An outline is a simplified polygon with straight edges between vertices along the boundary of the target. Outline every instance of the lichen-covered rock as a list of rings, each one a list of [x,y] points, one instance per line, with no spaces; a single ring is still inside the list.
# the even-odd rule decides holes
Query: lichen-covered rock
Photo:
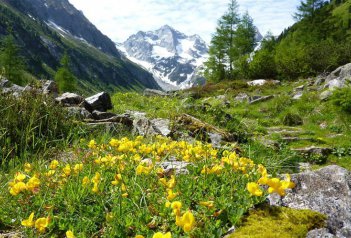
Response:
[[[158,118],[156,119],[151,120],[151,122],[154,126],[155,127],[160,131],[161,135],[166,136],[166,137],[170,135],[171,132],[170,127],[170,121],[171,120]]]
[[[351,172],[334,164],[316,171],[309,171],[292,175],[292,181],[295,181],[296,186],[292,191],[288,192],[286,196],[282,198],[275,196],[269,196],[269,199],[272,205],[280,205],[298,209],[310,209],[321,213],[327,215],[327,227],[330,232],[338,237],[344,238],[351,237]]]
[[[72,93],[67,92],[56,98],[55,97],[55,101],[59,103],[64,106],[70,107],[75,106],[79,106],[82,102],[83,104],[84,98],[78,94]]]
[[[58,87],[55,81],[49,80],[47,80],[42,82],[42,93],[45,94],[51,94],[55,97],[57,97],[58,93]]]
[[[115,113],[107,112],[102,112],[95,110],[92,113],[92,117],[96,120],[102,120],[112,118],[116,116],[116,114]]]
[[[91,113],[84,108],[80,107],[67,107],[66,109],[68,113],[68,115],[76,118],[81,120],[85,119],[90,118],[92,117]]]
[[[95,110],[103,112],[105,112],[108,110],[112,109],[113,107],[110,96],[108,93],[104,92],[101,92],[97,94],[92,96],[85,99],[86,103],[85,107],[86,107],[87,110],[91,111],[91,112]]]
[[[240,102],[249,102],[250,97],[245,93],[239,93],[234,99],[235,101]]]
[[[336,236],[330,233],[328,229],[324,228],[320,228],[322,229],[316,229],[309,232],[308,233],[306,237],[307,238],[335,238]]]
[[[275,97],[272,95],[268,95],[270,96],[256,96],[250,97],[249,104],[254,104],[259,102],[263,102],[271,99]]]

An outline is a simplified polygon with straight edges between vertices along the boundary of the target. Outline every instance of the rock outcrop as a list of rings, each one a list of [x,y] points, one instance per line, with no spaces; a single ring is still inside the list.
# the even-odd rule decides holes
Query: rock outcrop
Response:
[[[276,205],[285,206],[296,209],[310,209],[321,213],[327,215],[327,230],[315,231],[310,232],[308,237],[333,237],[332,235],[342,238],[351,237],[351,172],[334,164],[316,171],[309,171],[297,174],[291,176],[296,185],[285,197],[281,198],[278,196],[270,195],[269,200],[272,205]],[[323,236],[313,236],[316,234],[323,234]]]

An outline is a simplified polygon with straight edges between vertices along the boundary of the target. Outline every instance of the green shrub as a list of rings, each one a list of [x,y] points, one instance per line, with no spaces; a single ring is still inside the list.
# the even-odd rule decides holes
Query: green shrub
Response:
[[[297,114],[292,112],[289,112],[285,114],[283,118],[283,124],[287,126],[296,126],[303,125],[303,120],[301,116]]]
[[[351,114],[351,87],[347,87],[343,88],[335,90],[332,96],[331,101],[338,107],[343,111],[347,113]]]

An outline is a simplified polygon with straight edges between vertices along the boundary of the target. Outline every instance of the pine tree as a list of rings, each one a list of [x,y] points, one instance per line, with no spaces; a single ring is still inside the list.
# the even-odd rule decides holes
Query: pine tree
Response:
[[[300,20],[304,18],[309,18],[313,20],[315,15],[315,12],[327,3],[327,1],[323,0],[304,0],[306,1],[301,1],[300,5],[297,9],[297,11],[299,12],[295,13],[294,17],[296,20]]]
[[[3,39],[0,51],[0,66],[1,71],[6,78],[12,82],[16,84],[21,85],[23,84],[23,71],[25,67],[24,60],[20,55],[19,52],[19,48],[16,44],[13,36],[12,35],[8,35]]]
[[[71,92],[75,91],[76,87],[76,81],[77,81],[75,77],[71,72],[69,68],[69,58],[67,53],[65,53],[62,58],[61,61],[61,66],[56,73],[55,78],[56,83],[57,81],[58,87],[60,92]]]
[[[210,49],[209,54],[209,59],[206,64],[205,76],[211,80],[217,81],[222,80],[226,77],[230,79],[233,78],[233,64],[238,55],[238,53],[234,46],[233,42],[235,35],[236,28],[239,22],[238,5],[236,0],[231,0],[228,7],[228,11],[219,19],[217,28],[215,33],[211,41]]]
[[[256,45],[256,34],[257,32],[256,28],[253,23],[253,20],[248,13],[249,12],[246,12],[241,19],[240,23],[238,25],[233,42],[234,46],[237,50],[239,55],[241,56],[249,54],[254,51],[254,49]]]

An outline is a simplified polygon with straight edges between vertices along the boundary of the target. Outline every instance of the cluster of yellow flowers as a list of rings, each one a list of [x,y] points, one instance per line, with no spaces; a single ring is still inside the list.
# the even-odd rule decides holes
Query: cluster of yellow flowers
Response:
[[[137,193],[131,189],[137,186],[135,181],[145,179],[156,182],[152,186],[162,197],[158,197],[157,202],[164,201],[166,208],[162,205],[163,210],[169,209],[170,218],[173,228],[164,229],[168,231],[176,228],[188,233],[200,229],[201,222],[195,223],[202,219],[205,213],[210,217],[214,217],[215,206],[224,210],[213,195],[206,198],[210,201],[194,201],[200,208],[184,205],[187,201],[184,197],[182,187],[177,184],[179,177],[172,172],[166,174],[160,164],[164,159],[169,157],[194,164],[198,162],[202,165],[196,168],[194,177],[211,177],[216,179],[220,177],[230,176],[234,173],[244,181],[241,186],[242,191],[247,197],[264,195],[263,187],[267,187],[268,193],[277,193],[284,197],[286,189],[293,188],[295,184],[290,181],[290,175],[284,181],[277,178],[271,178],[266,169],[263,165],[256,165],[252,160],[238,156],[235,152],[226,151],[219,151],[210,145],[197,142],[192,144],[184,141],[173,141],[167,138],[159,137],[148,143],[144,143],[144,138],[140,136],[133,140],[123,138],[119,140],[111,139],[108,144],[99,144],[92,140],[87,143],[88,149],[82,150],[84,154],[80,159],[63,162],[54,159],[39,172],[34,173],[32,165],[27,162],[24,166],[25,173],[19,172],[15,174],[14,179],[9,182],[9,191],[12,196],[17,196],[22,193],[30,195],[38,193],[44,189],[52,191],[62,189],[68,181],[76,184],[78,180],[79,185],[85,193],[95,196],[104,196],[117,193],[126,201],[130,200],[135,197]],[[26,227],[35,227],[40,233],[44,232],[50,222],[49,216],[56,218],[54,213],[48,213],[48,218],[42,217],[34,221],[34,211],[27,219],[22,221],[22,225]],[[116,216],[113,210],[105,212],[107,224],[111,224]],[[162,233],[157,231],[152,238],[172,238],[171,232]],[[68,230],[65,235],[70,238],[75,237],[72,231]],[[146,191],[145,196],[149,194],[149,186]],[[157,183],[164,189],[160,190],[157,186]],[[141,234],[135,238],[144,238]]]
[[[27,183],[24,182],[26,178],[26,175],[19,172],[16,174],[15,175],[14,180],[9,183],[9,190],[11,194],[11,195],[16,196],[22,192],[25,191],[29,191],[33,193],[37,192],[39,188],[40,184],[40,181],[36,175],[35,175],[29,179]]]
[[[35,222],[34,219],[34,212],[32,212],[29,217],[28,219],[22,221],[21,224],[26,227],[34,227],[41,233],[45,232],[45,230],[49,224],[50,220],[50,218],[48,217],[44,217],[38,218]]]
[[[260,185],[267,185],[268,187],[268,193],[276,193],[280,195],[280,196],[284,196],[286,195],[286,191],[287,189],[291,189],[295,187],[295,185],[291,180],[291,178],[289,174],[286,175],[286,179],[282,180],[278,178],[269,178],[269,176],[266,169],[263,165],[259,165],[258,168],[259,173],[260,171],[261,177],[258,181],[259,182],[251,182],[247,184],[247,189],[252,195],[257,196],[261,196],[263,195],[263,191],[261,189]]]

